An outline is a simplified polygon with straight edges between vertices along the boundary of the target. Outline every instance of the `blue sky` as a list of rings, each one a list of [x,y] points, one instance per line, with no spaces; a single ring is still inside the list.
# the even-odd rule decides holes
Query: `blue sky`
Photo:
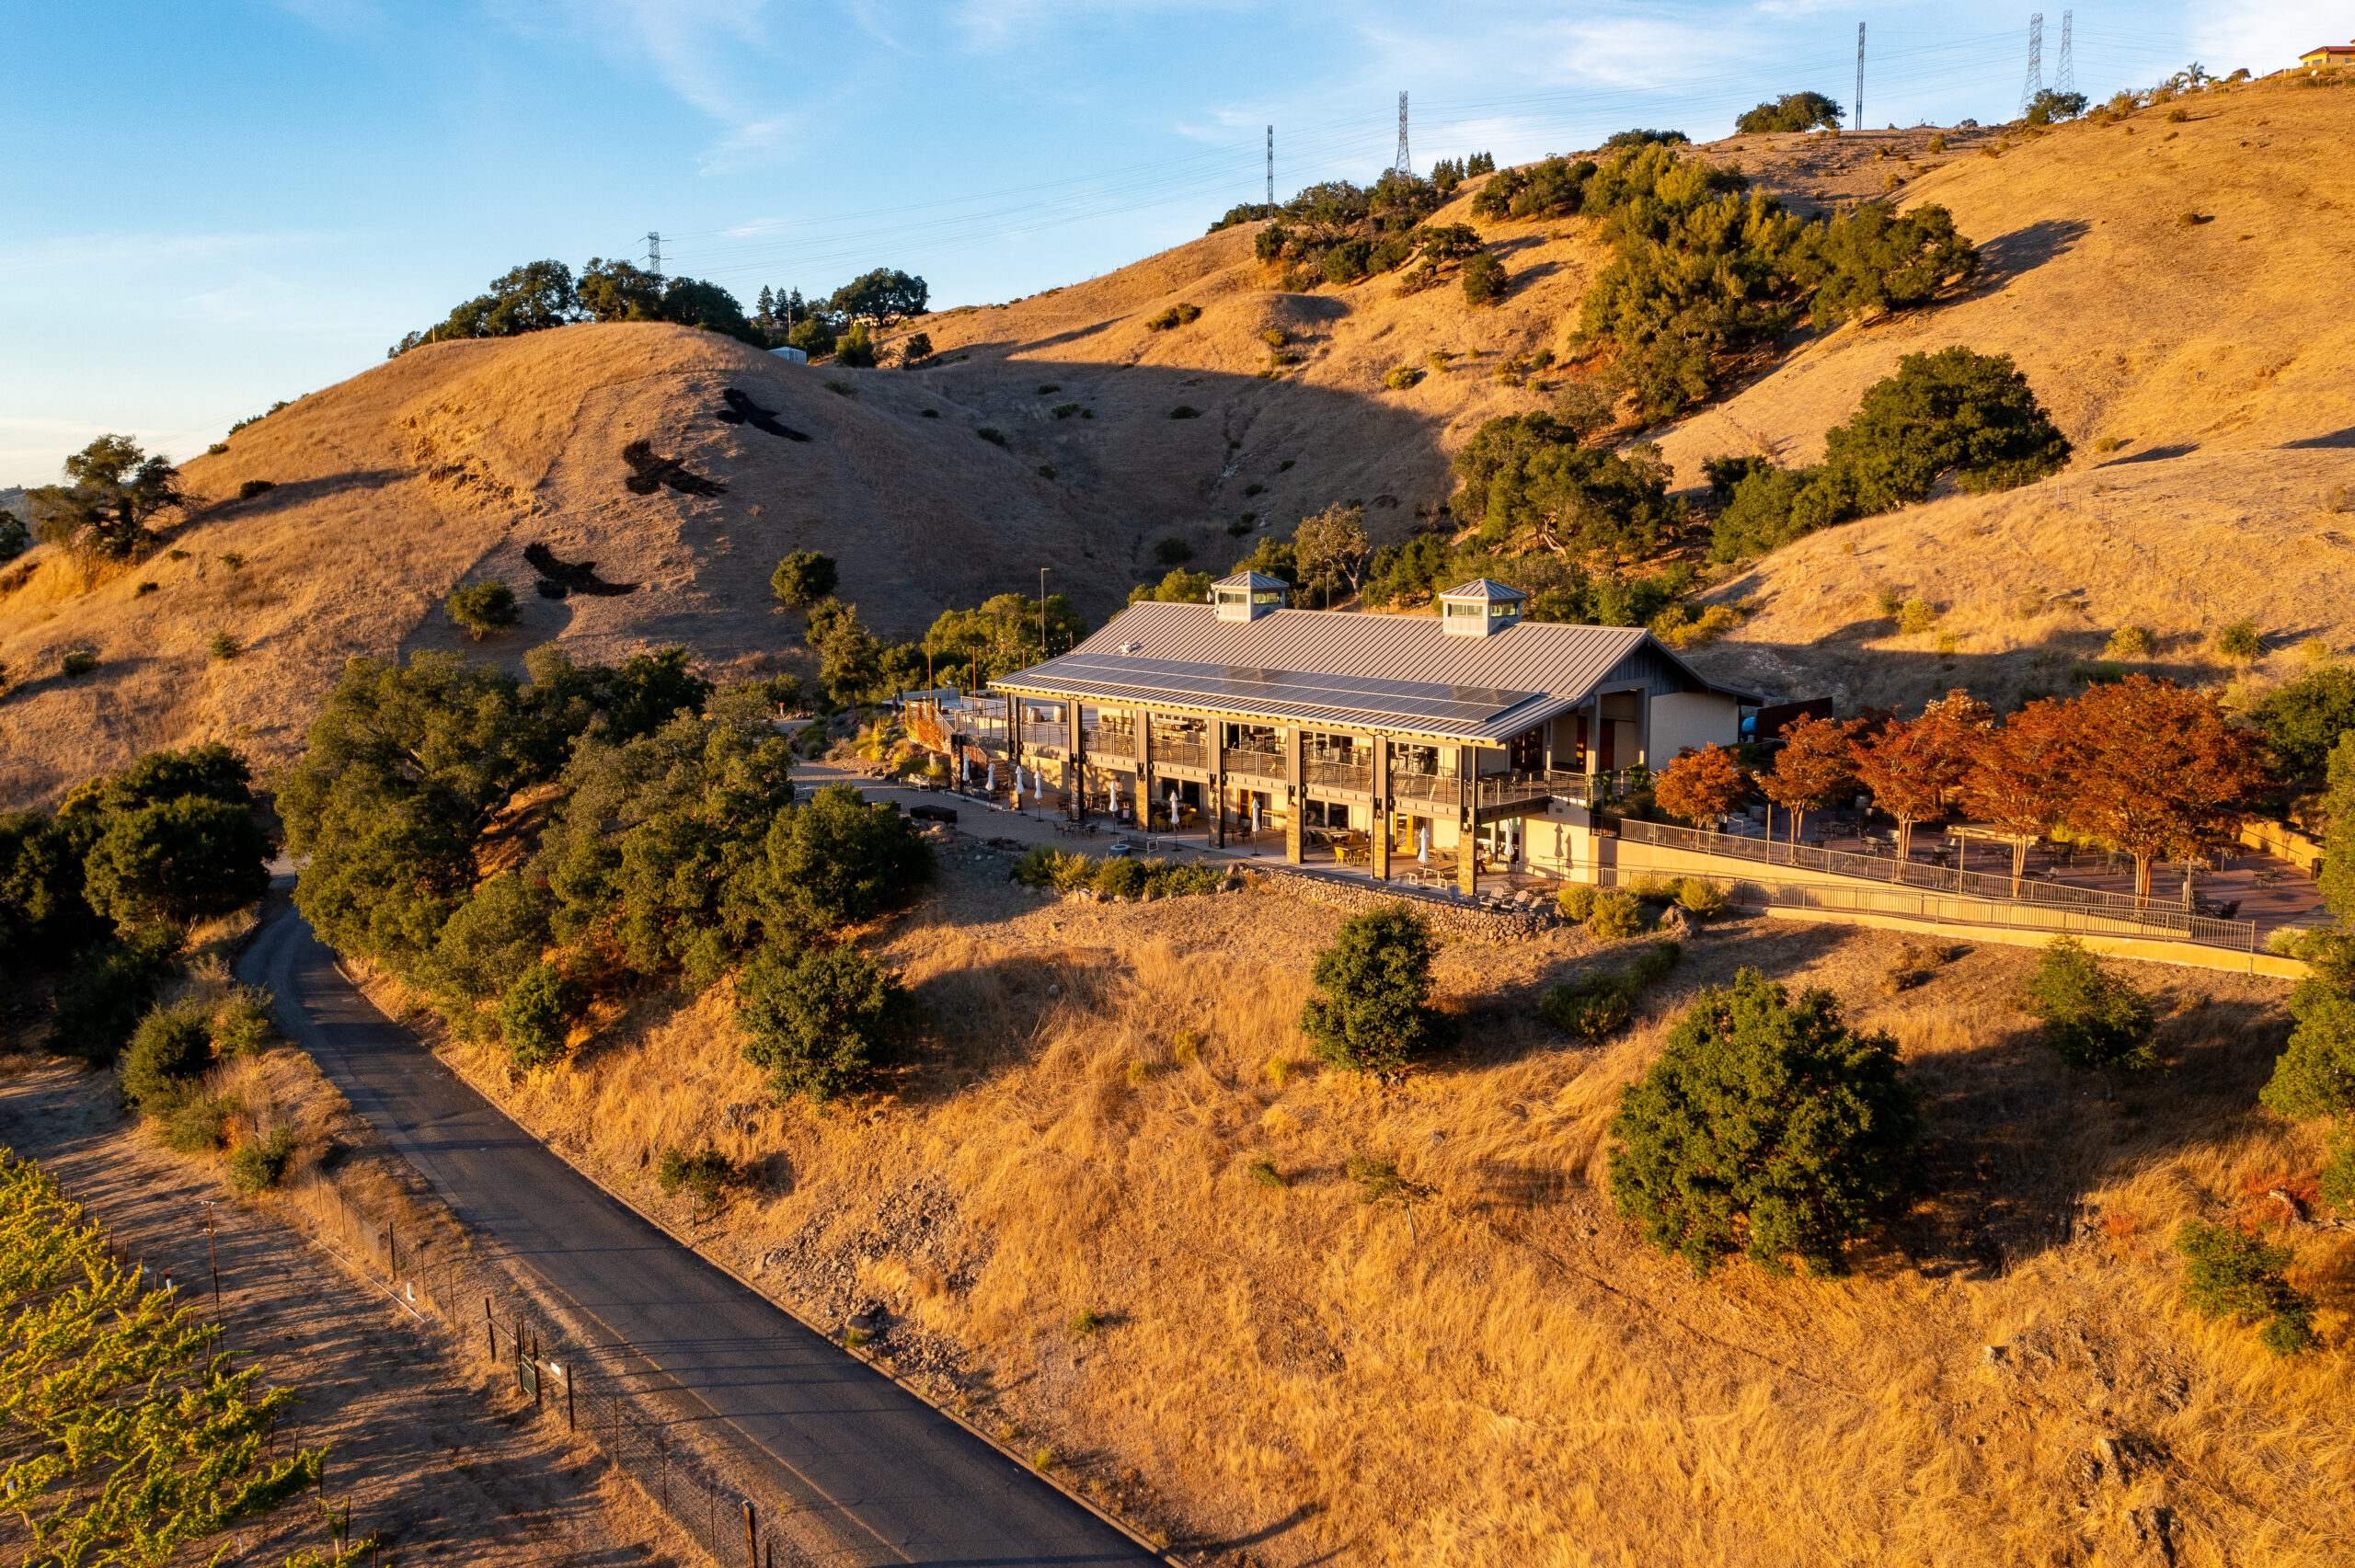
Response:
[[[1484,148],[1508,162],[1583,146],[1626,126],[1676,127],[1706,141],[1763,96],[1808,88],[1851,99],[1856,22],[1869,24],[1865,113],[1870,124],[2005,119],[2020,97],[2029,7],[1764,3],[1153,4],[1150,0],[866,0],[790,6],[746,0],[260,0],[32,5],[0,8],[0,214],[9,239],[0,257],[0,485],[52,481],[63,456],[103,430],[126,430],[178,458],[202,449],[237,418],[369,368],[405,330],[429,324],[515,262],[643,255],[647,232],[661,231],[667,269],[719,280],[749,303],[764,282],[820,293],[878,264],[925,275],[937,304],[1000,300],[1093,275],[1197,235],[1231,203],[1259,198],[1264,125],[1275,123],[1279,198],[1319,177],[1371,178],[1393,155],[1397,91],[1410,90],[1415,163]],[[2097,4],[2074,6],[2075,80],[2095,96],[2159,79],[2195,58],[2213,71],[2277,69],[2316,42],[2355,38],[2355,3]],[[2061,6],[2046,11],[2044,73],[2057,68]]]

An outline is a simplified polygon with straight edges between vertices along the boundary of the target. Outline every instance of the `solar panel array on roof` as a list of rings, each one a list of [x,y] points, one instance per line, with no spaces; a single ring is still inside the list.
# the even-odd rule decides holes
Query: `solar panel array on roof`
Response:
[[[1307,705],[1370,715],[1415,716],[1453,724],[1480,724],[1535,698],[1539,693],[1335,674],[1208,664],[1123,655],[1093,655],[1083,649],[1052,661],[1057,679],[1132,691],[1189,695],[1239,702]]]

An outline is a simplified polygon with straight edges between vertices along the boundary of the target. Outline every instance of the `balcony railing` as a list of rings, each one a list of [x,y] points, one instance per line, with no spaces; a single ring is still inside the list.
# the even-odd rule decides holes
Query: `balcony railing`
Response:
[[[1090,757],[1129,757],[1133,755],[1133,738],[1126,732],[1093,727],[1083,729],[1083,749]]]
[[[1373,771],[1370,765],[1327,761],[1307,761],[1303,763],[1303,782],[1310,788],[1338,789],[1370,795],[1373,788]]]
[[[1283,757],[1277,750],[1257,748],[1227,748],[1223,750],[1223,768],[1225,773],[1277,781],[1286,778]]]
[[[1152,761],[1157,766],[1163,765],[1201,769],[1208,767],[1208,748],[1203,744],[1156,738],[1154,743]]]

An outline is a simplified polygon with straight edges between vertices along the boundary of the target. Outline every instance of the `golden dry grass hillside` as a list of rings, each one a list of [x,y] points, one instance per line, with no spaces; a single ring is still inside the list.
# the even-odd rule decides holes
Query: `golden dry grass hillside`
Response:
[[[1083,284],[917,320],[941,357],[921,372],[795,367],[728,340],[662,326],[578,326],[517,338],[432,345],[295,402],[184,470],[202,503],[161,556],[93,581],[43,545],[0,577],[0,656],[17,687],[0,709],[0,800],[35,802],[150,747],[235,738],[266,765],[287,758],[344,658],[460,645],[436,606],[452,587],[496,574],[522,593],[523,624],[479,651],[505,658],[552,636],[591,658],[684,641],[718,665],[798,654],[800,624],[770,605],[765,578],[779,555],[811,547],[841,560],[844,596],[881,633],[913,635],[943,609],[1037,585],[1039,566],[1094,619],[1109,613],[1172,537],[1220,569],[1254,542],[1336,499],[1362,501],[1376,543],[1402,539],[1451,492],[1450,455],[1486,418],[1547,407],[1576,367],[1500,379],[1499,366],[1545,349],[1569,359],[1580,298],[1606,255],[1579,219],[1477,225],[1513,279],[1500,307],[1473,311],[1453,285],[1398,298],[1393,279],[1286,293],[1251,255],[1253,225],[1211,235]],[[2078,450],[2062,479],[2010,496],[1947,498],[1799,543],[1717,589],[1758,612],[1705,658],[1730,679],[1793,693],[1840,689],[1855,703],[1913,700],[1944,684],[2053,687],[2119,624],[2148,626],[2167,668],[2200,670],[2214,627],[2251,617],[2275,644],[2346,645],[2355,523],[2324,507],[2355,472],[2355,329],[2344,308],[2355,208],[2332,181],[2350,153],[2346,93],[2258,83],[2102,127],[2082,122],[2032,139],[1916,131],[1739,138],[1701,149],[1804,208],[1882,193],[1947,205],[1989,262],[1976,287],[1935,307],[1790,342],[1721,398],[1657,438],[1690,490],[1706,455],[1758,452],[1802,463],[1901,353],[1959,342],[2015,356]],[[543,600],[523,551],[536,544],[636,591]],[[1937,630],[1903,637],[1876,606],[1883,589],[1940,605]],[[809,441],[721,420],[732,387]],[[660,473],[649,495],[624,452],[638,441]],[[1200,317],[1158,333],[1147,322],[1179,302]],[[75,650],[98,656],[94,672],[67,680],[58,662]],[[1382,384],[1401,365],[1429,372],[1403,391]],[[1434,221],[1469,222],[1468,189]],[[225,661],[207,651],[222,633],[243,651]]]
[[[1120,907],[1047,902],[1006,885],[1004,858],[959,840],[940,888],[873,942],[923,1003],[925,1037],[880,1094],[822,1110],[776,1103],[741,1055],[727,987],[608,1013],[567,1065],[519,1076],[484,1048],[451,1046],[449,1058],[541,1137],[769,1292],[1203,1564],[2036,1563],[2322,1564],[2355,1562],[2338,1498],[2355,1437],[2345,1399],[2355,1243],[2342,1229],[2285,1230],[2334,1349],[2288,1363],[2179,1307],[2170,1235],[2188,1217],[2279,1218],[2273,1189],[2305,1191],[2321,1139],[2251,1109],[2286,1027],[2279,981],[2154,968],[2165,1070],[2118,1092],[2060,1067],[2014,1002],[2034,955],[1997,946],[1940,952],[1926,985],[1889,997],[1877,982],[1891,962],[1924,963],[1893,933],[1751,919],[1703,935],[1621,1039],[1578,1049],[1533,1016],[1537,990],[1629,958],[1568,930],[1520,944],[1451,943],[1437,967],[1442,1003],[1464,1020],[1466,1042],[1388,1090],[1309,1062],[1296,1026],[1311,959],[1342,916],[1269,892]],[[1929,1190],[1836,1280],[1777,1279],[1737,1263],[1705,1279],[1640,1246],[1604,1189],[1608,1117],[1694,990],[1747,965],[1838,993],[1857,1025],[1893,1033],[1930,1116]],[[667,1148],[725,1150],[750,1176],[716,1214],[661,1195],[650,1176]],[[1369,1203],[1350,1162],[1393,1161],[1409,1196]]]

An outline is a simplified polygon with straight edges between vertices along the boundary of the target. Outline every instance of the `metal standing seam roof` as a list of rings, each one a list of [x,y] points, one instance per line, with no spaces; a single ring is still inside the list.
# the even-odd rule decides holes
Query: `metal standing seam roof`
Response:
[[[1447,635],[1434,618],[1347,612],[1277,611],[1250,622],[1221,621],[1211,605],[1148,601],[1131,606],[1071,652],[991,682],[994,689],[1028,695],[1119,702],[1160,701],[1171,706],[1355,727],[1374,721],[1409,733],[1500,740],[1584,703],[1630,652],[1648,644],[1696,687],[1756,704],[1762,697],[1705,681],[1642,629],[1523,622],[1480,638]]]

